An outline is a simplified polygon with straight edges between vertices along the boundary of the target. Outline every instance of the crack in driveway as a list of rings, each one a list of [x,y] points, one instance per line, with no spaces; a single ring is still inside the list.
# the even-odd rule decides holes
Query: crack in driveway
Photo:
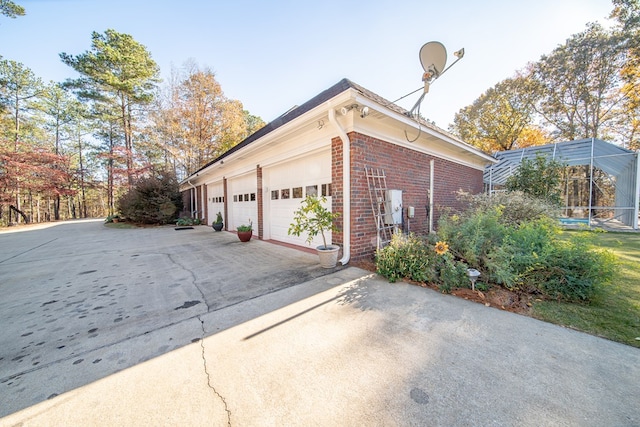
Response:
[[[231,412],[228,407],[226,400],[216,389],[213,385],[211,381],[211,376],[208,370],[207,365],[207,360],[206,360],[204,343],[205,335],[204,321],[199,315],[197,317],[201,324],[202,332],[202,337],[200,340],[200,344],[202,352],[202,356],[204,371],[206,375],[207,379],[207,385],[213,392],[222,402],[224,406],[225,411],[227,414],[227,426],[231,427]]]
[[[191,280],[191,284],[197,289],[201,296],[203,301],[207,308],[207,312],[211,311],[209,303],[206,299],[205,295],[202,289],[198,286],[197,279],[196,275],[191,269],[187,268],[179,262],[169,253],[163,254],[166,255],[172,263],[189,273]]]

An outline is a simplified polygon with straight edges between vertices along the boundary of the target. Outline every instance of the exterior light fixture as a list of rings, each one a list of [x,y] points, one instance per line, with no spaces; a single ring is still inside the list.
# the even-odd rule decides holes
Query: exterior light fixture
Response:
[[[475,284],[478,278],[481,274],[478,270],[469,268],[468,270],[467,268],[467,274],[471,282],[472,288],[475,292]]]

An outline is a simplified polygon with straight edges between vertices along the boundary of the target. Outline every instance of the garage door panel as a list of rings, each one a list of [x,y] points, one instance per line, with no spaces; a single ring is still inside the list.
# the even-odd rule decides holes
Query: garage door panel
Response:
[[[269,180],[268,186],[269,190],[265,196],[269,198],[269,223],[270,238],[276,240],[303,246],[307,246],[306,240],[307,236],[303,234],[299,237],[288,235],[288,230],[293,220],[295,210],[299,208],[301,203],[308,194],[322,195],[323,189],[325,193],[330,195],[331,172],[331,153],[327,151],[270,168],[267,175]],[[317,236],[311,243],[312,248],[323,244],[321,236]],[[327,206],[331,207],[331,196],[327,200]],[[330,241],[330,231],[326,237]]]
[[[255,174],[250,174],[227,180],[228,188],[229,205],[231,208],[229,214],[229,229],[234,229],[240,225],[247,224],[251,221],[254,225],[254,230],[257,226],[258,221],[257,212],[257,179]]]
[[[219,183],[207,184],[208,212],[208,225],[211,225],[215,220],[219,211],[223,217],[223,221],[225,220],[224,215],[224,188],[222,182],[217,182]]]

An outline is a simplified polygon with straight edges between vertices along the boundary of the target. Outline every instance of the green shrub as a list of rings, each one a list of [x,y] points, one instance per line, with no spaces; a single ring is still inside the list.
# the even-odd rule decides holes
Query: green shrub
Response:
[[[449,243],[449,249],[455,257],[466,263],[471,267],[486,272],[486,266],[490,264],[493,253],[503,240],[506,232],[506,227],[500,223],[500,209],[494,208],[486,210],[477,210],[471,214],[455,215],[441,218],[438,224],[438,238]]]
[[[176,218],[183,205],[178,183],[174,175],[169,173],[162,173],[157,176],[153,176],[140,179],[133,188],[121,197],[118,201],[118,209],[120,213],[129,220],[137,223],[152,224],[165,224],[173,222]]]
[[[561,203],[561,183],[564,166],[562,163],[538,153],[534,159],[523,159],[515,173],[507,179],[506,188],[511,191],[521,191],[536,198],[548,201],[548,203],[559,206]]]
[[[615,258],[610,252],[594,250],[587,237],[592,234],[587,232],[567,240],[563,238],[561,229],[557,226],[555,220],[545,216],[516,224],[504,225],[501,220],[501,208],[487,211],[479,209],[461,217],[451,217],[443,219],[440,224],[439,237],[450,242],[450,251],[460,260],[479,270],[485,280],[501,285],[508,289],[542,296],[546,298],[568,301],[587,301],[593,298],[599,287],[611,280],[615,266]]]
[[[523,223],[517,226],[512,226],[507,228],[503,239],[491,254],[491,262],[486,265],[489,280],[512,290],[521,290],[528,293],[535,293],[537,288],[533,286],[528,286],[528,282],[521,279],[529,271],[541,268],[547,258],[554,248],[553,243],[560,231],[549,218],[544,218],[537,220]]]
[[[177,226],[185,226],[200,225],[202,221],[198,218],[180,217],[182,218],[179,218],[175,221]]]
[[[397,232],[393,237],[389,245],[377,251],[376,256],[376,267],[379,274],[385,277],[392,283],[405,278],[420,282],[426,282],[429,266],[428,246],[425,240],[413,234],[405,235]]]
[[[597,250],[592,246],[589,238],[595,234],[586,231],[566,239],[555,219],[548,214],[554,209],[520,193],[508,193],[515,197],[511,200],[506,197],[499,197],[492,200],[474,195],[469,209],[459,214],[442,216],[438,225],[438,234],[423,238],[413,235],[406,236],[396,235],[388,246],[376,253],[377,272],[393,282],[405,278],[416,281],[435,284],[445,293],[456,287],[469,287],[467,268],[472,267],[480,271],[483,282],[500,285],[510,290],[538,295],[544,298],[565,301],[588,301],[594,297],[600,287],[610,281],[614,274],[616,261],[612,252]]]
[[[576,235],[567,240],[554,240],[553,248],[539,269],[533,269],[524,276],[525,279],[535,283],[543,294],[556,300],[577,301],[589,301],[595,296],[601,286],[610,282],[614,275],[616,263],[616,259],[612,252],[605,250],[599,250],[593,247],[586,234]]]
[[[441,291],[448,292],[455,287],[463,286],[469,283],[467,276],[467,264],[455,259],[444,242],[433,243],[427,238],[422,238],[413,234],[405,235],[398,233],[393,236],[391,243],[384,248],[377,251],[376,260],[377,272],[393,283],[399,279],[407,279],[423,283],[431,283],[437,285]]]
[[[467,273],[468,265],[461,261],[454,259],[451,253],[446,253],[441,255],[436,254],[434,258],[434,264],[433,268],[434,276],[431,282],[436,284],[441,291],[446,293],[450,292],[453,288],[460,287],[470,287],[470,282]]]
[[[543,199],[526,194],[521,191],[497,192],[491,195],[483,194],[472,195],[465,192],[458,192],[458,199],[466,203],[470,207],[466,212],[467,216],[478,211],[485,212],[498,210],[499,214],[499,223],[506,225],[516,225],[526,222],[543,218],[557,218],[560,214],[559,208]]]

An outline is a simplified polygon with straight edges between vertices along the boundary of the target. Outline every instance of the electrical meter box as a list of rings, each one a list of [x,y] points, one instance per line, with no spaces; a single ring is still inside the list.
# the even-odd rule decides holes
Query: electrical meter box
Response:
[[[402,190],[386,190],[385,194],[384,207],[385,214],[384,219],[385,224],[389,225],[394,224],[402,224],[403,209],[402,206]]]

